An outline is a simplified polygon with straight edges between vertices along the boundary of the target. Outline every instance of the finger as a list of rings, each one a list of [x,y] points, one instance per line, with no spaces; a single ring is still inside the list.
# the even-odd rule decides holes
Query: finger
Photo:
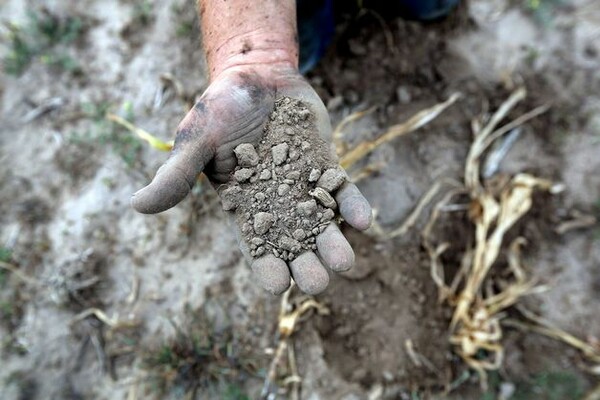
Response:
[[[360,230],[364,230],[368,229],[372,222],[372,209],[368,202],[360,192],[356,185],[347,181],[339,190],[336,196],[336,200],[339,206],[340,213],[347,223],[356,229]]]
[[[290,273],[287,264],[282,259],[278,258],[271,254],[268,254],[253,261],[251,267],[254,278],[260,286],[272,294],[277,295],[282,293],[290,287]]]
[[[342,272],[351,269],[354,264],[355,256],[351,246],[346,239],[335,223],[331,223],[322,233],[317,236],[316,243],[320,258],[326,266],[335,272]]]
[[[311,295],[317,294],[323,291],[327,286],[329,282],[329,275],[318,258],[315,253],[309,251],[300,255],[289,264],[293,278],[300,289],[305,293]]]
[[[212,157],[214,153],[210,146],[206,145],[201,138],[194,139],[194,143],[186,143],[189,139],[189,133],[185,131],[180,131],[177,136],[175,147],[169,159],[160,167],[151,183],[134,194],[131,200],[132,206],[139,212],[146,214],[152,214],[164,211],[174,206],[184,199],[191,190],[195,183],[198,175]]]
[[[255,260],[250,254],[251,250],[247,243],[244,239],[241,231],[235,219],[235,213],[230,211],[225,211],[228,222],[233,228],[235,232],[238,245],[244,258],[251,268],[254,279],[260,286],[272,294],[277,295],[282,293],[290,287],[290,273],[286,262],[278,258],[270,253]]]

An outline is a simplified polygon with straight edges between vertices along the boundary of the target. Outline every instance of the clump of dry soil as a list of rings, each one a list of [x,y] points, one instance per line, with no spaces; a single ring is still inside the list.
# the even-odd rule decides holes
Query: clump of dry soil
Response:
[[[239,144],[234,151],[239,164],[233,173],[233,179],[220,190],[223,208],[228,211],[235,210],[236,218],[252,257],[259,257],[270,252],[281,259],[290,261],[304,251],[316,249],[315,237],[335,218],[337,207],[333,194],[347,179],[346,173],[338,166],[329,144],[317,134],[314,113],[301,101],[285,97],[276,101],[274,110],[264,129],[265,135],[257,146],[247,143]]]

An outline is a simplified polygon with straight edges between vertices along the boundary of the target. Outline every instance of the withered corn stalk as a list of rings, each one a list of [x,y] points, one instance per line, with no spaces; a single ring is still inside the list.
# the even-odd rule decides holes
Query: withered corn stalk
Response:
[[[556,193],[562,190],[562,186],[528,174],[520,173],[511,178],[498,195],[487,189],[480,181],[480,166],[487,149],[498,139],[530,119],[548,110],[549,105],[543,105],[521,116],[500,128],[496,128],[514,106],[526,96],[525,90],[521,88],[514,92],[491,117],[484,126],[479,120],[472,123],[474,138],[466,161],[464,189],[456,188],[447,193],[446,197],[436,205],[422,234],[425,247],[429,253],[432,278],[438,287],[441,301],[450,304],[454,309],[450,327],[450,341],[456,352],[472,368],[478,372],[483,388],[487,385],[487,371],[500,368],[505,353],[501,341],[503,311],[517,303],[522,296],[542,291],[547,289],[528,278],[521,263],[520,250],[527,241],[520,236],[508,246],[507,254],[508,264],[508,277],[490,279],[489,274],[502,250],[506,233],[531,209],[534,190],[539,190]],[[469,214],[474,230],[474,243],[469,243],[463,255],[461,264],[451,283],[447,284],[444,278],[444,269],[440,257],[451,244],[447,242],[435,245],[432,232],[441,210],[454,196],[467,192],[470,199]],[[565,332],[544,325],[528,316],[535,324],[533,330],[561,340],[581,350],[591,362],[600,361],[600,349],[593,347]]]

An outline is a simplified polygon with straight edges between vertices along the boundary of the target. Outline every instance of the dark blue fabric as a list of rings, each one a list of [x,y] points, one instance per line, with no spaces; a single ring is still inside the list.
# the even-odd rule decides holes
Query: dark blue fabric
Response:
[[[402,13],[404,17],[425,21],[437,19],[446,15],[458,4],[459,0],[399,0],[398,3],[403,11]]]
[[[333,0],[297,0],[298,32],[298,37],[300,50],[299,67],[301,73],[305,73],[312,69],[324,54],[333,37],[335,28],[335,22],[333,6]],[[445,16],[458,4],[460,0],[384,0],[381,5],[397,15],[407,18],[425,21],[434,20]],[[365,1],[365,5],[369,6],[369,1]],[[377,0],[372,2],[376,4]]]
[[[333,37],[335,28],[335,21],[333,11],[333,0],[297,0],[298,29],[298,35],[300,51],[299,62],[299,69],[303,74],[313,68],[324,54]]]

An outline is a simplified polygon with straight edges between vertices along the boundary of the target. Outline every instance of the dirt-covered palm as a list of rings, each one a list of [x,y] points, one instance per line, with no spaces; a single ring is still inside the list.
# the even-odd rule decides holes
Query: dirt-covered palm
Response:
[[[136,210],[143,213],[157,213],[169,209],[183,200],[193,187],[199,173],[204,172],[216,187],[230,180],[237,163],[233,150],[240,143],[257,144],[263,135],[263,130],[278,98],[288,97],[300,100],[312,108],[320,135],[329,139],[331,132],[330,121],[325,107],[313,89],[295,70],[276,70],[258,71],[252,68],[237,68],[222,74],[209,87],[198,102],[179,125],[173,150],[168,160],[158,171],[152,182],[132,196],[132,204]],[[336,224],[330,224],[316,239],[318,256],[309,250],[288,263],[270,254],[253,260],[244,244],[240,241],[241,250],[250,262],[257,281],[267,290],[276,294],[283,292],[290,285],[290,273],[302,291],[313,294],[324,290],[330,280],[323,264],[334,271],[344,271],[352,267],[354,260],[353,251]],[[340,213],[349,224],[359,230],[367,229],[371,222],[371,208],[354,184],[346,183],[338,191],[336,197]]]

